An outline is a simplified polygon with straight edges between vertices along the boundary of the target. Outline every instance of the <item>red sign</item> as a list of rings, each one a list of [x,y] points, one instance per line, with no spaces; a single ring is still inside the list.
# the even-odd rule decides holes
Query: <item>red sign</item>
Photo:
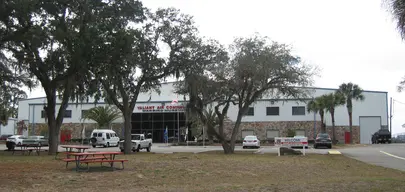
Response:
[[[147,111],[174,111],[183,110],[184,108],[185,107],[181,105],[175,106],[169,105],[167,106],[138,106],[137,108],[138,110]]]

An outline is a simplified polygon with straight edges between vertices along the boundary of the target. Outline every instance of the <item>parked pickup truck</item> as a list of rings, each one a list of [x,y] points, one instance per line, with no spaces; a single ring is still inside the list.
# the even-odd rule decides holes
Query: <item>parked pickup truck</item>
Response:
[[[372,144],[387,143],[391,143],[391,134],[389,130],[387,129],[381,129],[379,130],[372,135],[372,139],[371,139]]]
[[[138,152],[142,149],[146,149],[148,153],[149,152],[151,151],[152,143],[152,139],[146,139],[144,134],[131,134],[132,147],[132,151],[135,152],[135,151]],[[119,143],[119,147],[122,153],[124,150],[124,140],[121,140]]]

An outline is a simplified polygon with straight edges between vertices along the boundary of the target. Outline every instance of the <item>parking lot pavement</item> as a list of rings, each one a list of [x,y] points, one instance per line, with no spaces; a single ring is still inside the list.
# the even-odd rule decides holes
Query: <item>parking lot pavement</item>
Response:
[[[183,152],[192,152],[197,153],[211,151],[223,151],[222,146],[205,146],[207,147],[199,146],[168,146],[170,147],[163,146],[153,147],[152,151],[156,153],[162,153]],[[278,148],[273,146],[262,146],[261,148],[257,149],[243,149],[242,146],[236,146],[234,151],[247,151],[260,154],[269,153],[278,153]],[[310,147],[310,148],[304,151],[308,154],[327,154],[330,149],[314,149]],[[299,151],[303,152],[303,149],[294,149]]]
[[[162,143],[157,143],[152,145],[152,152],[157,153],[179,153],[183,152],[190,153],[198,153],[212,151],[219,151],[223,150],[222,146],[167,146],[166,144]],[[236,146],[234,151],[245,151],[262,154],[265,153],[278,153],[277,148],[278,147],[270,146],[262,146],[261,148],[257,149],[243,149],[242,146]],[[94,148],[90,147],[89,151],[119,151],[121,150],[117,147],[111,147],[107,148],[99,147]],[[306,149],[306,153],[311,154],[326,154],[328,150],[318,149],[308,148],[310,149]],[[0,146],[0,150],[4,150],[8,148],[3,144],[1,145]],[[41,149],[48,150],[48,146],[45,146]],[[64,151],[64,149],[59,147],[59,152]],[[142,150],[141,152],[146,152],[146,150]],[[297,150],[304,151],[301,149],[295,149]]]
[[[163,145],[163,146],[154,147],[152,150],[153,152],[158,153],[175,153],[184,152],[199,153],[203,152],[223,150],[222,146],[178,146],[170,146],[168,147]],[[240,146],[236,146],[235,149],[235,151],[247,151],[256,152],[261,149],[244,149]]]
[[[343,149],[339,150],[343,153],[342,154],[347,156],[367,163],[376,165],[400,170],[405,171],[405,144],[375,144],[369,146]]]
[[[221,151],[223,146],[168,146],[163,143],[157,143],[152,145],[152,152],[157,153],[179,153],[183,152],[192,153],[198,153],[212,151]],[[260,154],[269,153],[278,153],[277,147],[271,146],[263,146],[258,149],[243,149],[242,146],[236,146],[234,151],[247,151]],[[352,148],[347,150],[346,154],[351,155],[355,157],[361,157],[365,156],[364,153],[368,154],[367,150],[362,151],[362,149],[358,150],[358,148]],[[311,147],[305,150],[307,154],[327,154],[330,149],[314,149]],[[90,147],[89,151],[120,151],[119,147],[111,147],[107,148],[99,147],[94,148]],[[398,151],[394,151],[390,149],[383,148],[386,152],[391,153],[398,155],[404,154],[403,155],[405,158],[405,152],[401,153]],[[4,150],[8,148],[6,148],[5,144],[0,144],[0,150]],[[376,151],[380,150],[379,148],[375,148],[370,151]],[[41,149],[48,150],[48,146],[45,146]],[[59,152],[64,151],[64,149],[59,147]],[[405,150],[405,145],[400,146]],[[144,149],[140,152],[146,152]],[[301,149],[295,149],[297,150],[304,151]],[[345,151],[344,149],[339,151]],[[383,153],[379,153],[380,156]]]
[[[315,149],[311,147],[307,148],[309,149],[305,149],[305,151],[306,154],[328,154],[328,151],[330,151],[330,149]],[[276,147],[262,147],[259,151],[258,153],[278,153],[278,148]],[[304,149],[300,148],[294,148],[294,150],[297,150],[302,152],[303,154],[304,150]]]

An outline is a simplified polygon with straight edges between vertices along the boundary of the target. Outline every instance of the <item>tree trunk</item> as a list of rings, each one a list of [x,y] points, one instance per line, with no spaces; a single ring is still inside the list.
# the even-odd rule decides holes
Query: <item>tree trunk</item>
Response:
[[[131,130],[132,128],[131,123],[132,111],[131,111],[129,106],[124,103],[124,110],[121,112],[123,112],[124,120],[124,153],[127,154],[131,153],[132,148],[131,135]]]
[[[233,147],[231,143],[226,143],[228,142],[224,140],[223,142],[222,140],[222,146],[225,154],[230,154],[234,153],[234,144]]]
[[[219,120],[218,131],[219,132],[217,136],[216,136],[219,141],[220,142],[221,142],[223,149],[225,154],[232,154],[234,151],[234,145],[232,148],[231,144],[227,142],[223,129],[224,127],[224,116],[220,115],[218,116]]]
[[[213,144],[213,136],[212,135],[208,135],[209,144]]]
[[[216,136],[217,138],[222,144],[224,151],[225,154],[230,154],[234,152],[234,144],[233,146],[227,143],[226,138],[224,132],[224,123],[225,117],[229,108],[230,99],[229,102],[223,107],[222,112],[220,112],[219,107],[219,105],[215,106],[215,112],[217,115],[219,124],[218,125],[218,133]],[[215,129],[214,131],[216,132]]]
[[[321,115],[321,133],[326,133],[326,128],[324,124],[324,115]]]
[[[49,135],[49,147],[48,154],[50,155],[54,155],[58,152],[59,136],[61,124],[58,125],[56,115],[56,109],[55,111],[56,103],[56,93],[51,91],[52,92],[48,92],[47,99],[47,103],[45,111],[46,112]],[[63,107],[63,104],[62,106],[59,107]]]
[[[212,144],[213,142],[214,134],[216,133],[212,132],[216,130],[215,129],[214,125],[210,124],[207,124],[206,127],[207,127],[206,131],[209,142],[209,144]]]
[[[243,115],[243,111],[239,110],[241,111],[239,112],[235,123],[233,128],[230,142],[229,146],[231,149],[231,153],[234,153],[234,151],[236,140],[236,136],[238,135],[241,122]]]
[[[353,141],[353,137],[352,122],[352,112],[348,112],[349,118],[349,130],[350,134],[349,139],[351,144],[355,143]]]
[[[334,144],[338,143],[336,141],[335,124],[334,110],[331,110],[330,114],[331,112],[332,126],[332,132],[333,144]]]
[[[53,117],[48,118],[48,122],[49,138],[49,147],[48,154],[50,155],[54,155],[56,154],[58,150],[59,138],[60,126],[59,129],[56,125],[56,120],[53,114]]]
[[[213,138],[212,134],[210,134],[211,125],[206,125],[205,133],[207,138],[208,138],[208,143],[211,144],[213,143]]]

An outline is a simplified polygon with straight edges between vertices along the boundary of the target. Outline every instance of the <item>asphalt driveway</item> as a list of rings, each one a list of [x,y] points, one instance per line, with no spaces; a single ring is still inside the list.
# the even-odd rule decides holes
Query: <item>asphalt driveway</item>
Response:
[[[364,147],[348,148],[339,150],[342,154],[355,159],[371,164],[400,170],[405,171],[405,144],[375,144]]]

